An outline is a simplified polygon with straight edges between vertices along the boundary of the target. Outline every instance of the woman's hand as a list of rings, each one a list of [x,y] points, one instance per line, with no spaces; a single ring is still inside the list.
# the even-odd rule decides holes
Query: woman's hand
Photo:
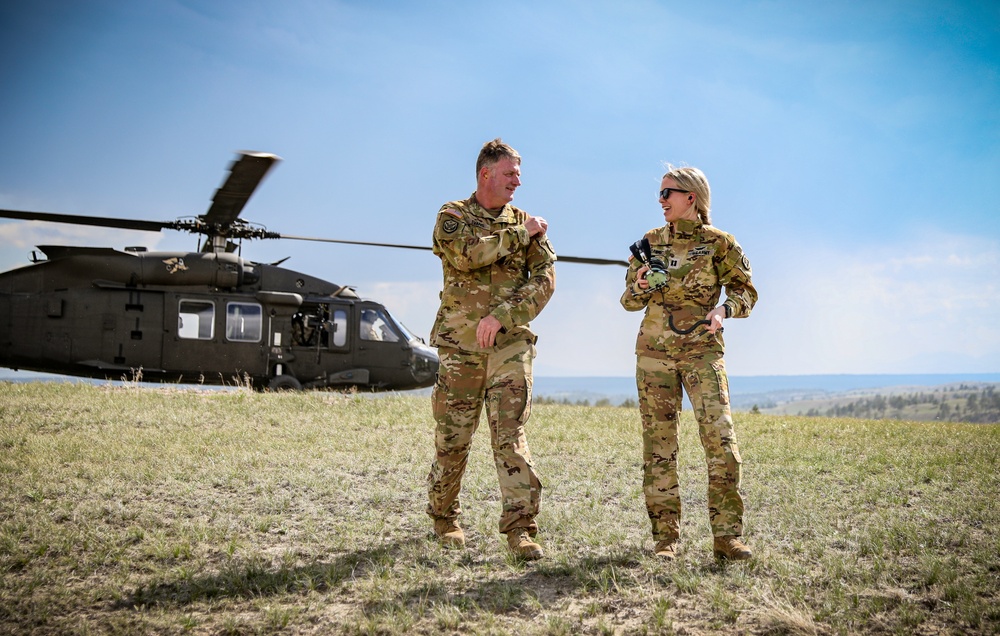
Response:
[[[710,334],[714,334],[718,331],[722,329],[723,320],[725,319],[725,306],[718,306],[706,315],[705,320],[709,320],[709,325],[705,328]]]
[[[645,275],[650,269],[648,266],[644,265],[637,270],[636,277],[636,283],[640,289],[645,290],[649,288],[649,282],[645,279]]]

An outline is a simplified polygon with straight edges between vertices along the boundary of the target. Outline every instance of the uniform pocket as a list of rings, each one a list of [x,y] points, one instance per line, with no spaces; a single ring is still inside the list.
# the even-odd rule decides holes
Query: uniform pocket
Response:
[[[440,420],[447,412],[448,407],[447,403],[448,393],[448,388],[441,373],[437,373],[437,378],[432,393],[432,413],[435,420]]]
[[[719,403],[725,405],[729,405],[729,391],[728,376],[725,369],[724,361],[721,358],[712,363],[712,368],[715,373],[717,382]]]
[[[524,408],[521,415],[518,419],[519,422],[523,424],[527,422],[530,416],[532,400],[533,379],[530,374],[527,374],[525,378],[525,397]]]

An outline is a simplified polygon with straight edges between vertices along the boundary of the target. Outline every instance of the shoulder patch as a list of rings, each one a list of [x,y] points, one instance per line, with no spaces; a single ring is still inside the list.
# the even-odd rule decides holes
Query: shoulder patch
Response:
[[[448,214],[456,218],[460,219],[463,217],[462,212],[453,208],[446,208],[440,211],[443,213]]]
[[[459,228],[459,223],[456,219],[452,218],[448,218],[443,220],[442,226],[442,230],[446,233],[450,234],[455,232]]]

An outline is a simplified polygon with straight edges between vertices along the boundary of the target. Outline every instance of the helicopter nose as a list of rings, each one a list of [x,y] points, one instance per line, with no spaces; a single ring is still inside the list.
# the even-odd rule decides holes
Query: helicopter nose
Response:
[[[435,381],[439,366],[439,360],[435,351],[428,348],[426,349],[414,350],[411,371],[418,388],[424,388],[432,385]]]

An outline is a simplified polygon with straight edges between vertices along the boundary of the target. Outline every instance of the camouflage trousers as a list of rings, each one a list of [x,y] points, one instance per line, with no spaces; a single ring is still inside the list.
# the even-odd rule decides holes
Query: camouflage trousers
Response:
[[[678,452],[678,420],[682,404],[682,386],[690,398],[698,424],[701,442],[705,451],[708,470],[708,513],[714,536],[743,535],[744,502],[739,492],[741,461],[729,405],[728,381],[722,356],[713,356],[708,359],[678,360],[638,356],[636,376],[643,433],[643,485],[647,511],[651,522],[654,540],[676,539],[679,534],[681,503],[677,466]]]
[[[530,413],[534,345],[527,341],[517,341],[493,353],[470,353],[448,348],[439,348],[440,365],[437,382],[432,393],[433,414],[436,422],[435,442],[436,454],[428,476],[429,503],[427,512],[434,519],[455,519],[461,512],[459,497],[461,483],[467,464],[473,436],[479,426],[482,409],[485,404],[491,435],[492,450],[502,498],[502,510],[499,528],[500,533],[523,527],[534,533],[537,529],[534,519],[539,510],[542,486],[532,464],[524,427]]]

